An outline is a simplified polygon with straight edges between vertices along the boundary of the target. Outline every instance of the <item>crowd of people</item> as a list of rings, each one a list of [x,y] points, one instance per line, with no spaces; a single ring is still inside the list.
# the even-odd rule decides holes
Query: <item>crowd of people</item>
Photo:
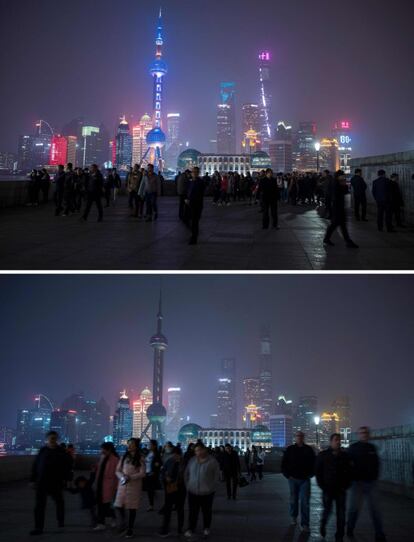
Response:
[[[251,483],[258,479],[262,480],[266,454],[262,448],[253,446],[244,453],[228,444],[214,448],[205,446],[202,441],[190,443],[184,453],[180,443],[174,446],[170,441],[162,448],[155,439],[144,446],[138,438],[129,438],[125,453],[120,458],[112,442],[103,442],[99,460],[88,476],[82,475],[75,477],[75,456],[73,446],[59,445],[57,432],[51,430],[47,435],[46,445],[40,450],[33,464],[31,481],[36,492],[34,517],[36,525],[31,535],[41,535],[44,530],[46,502],[49,496],[55,501],[58,526],[64,529],[65,519],[64,490],[79,495],[81,507],[85,512],[94,531],[105,531],[109,527],[117,530],[122,537],[133,538],[137,512],[141,505],[143,492],[147,494],[149,513],[154,511],[158,492],[163,491],[162,517],[159,537],[170,537],[172,512],[177,514],[177,533],[191,540],[196,532],[201,510],[203,537],[209,537],[213,515],[213,504],[220,482],[225,482],[228,500],[237,500],[238,488],[250,484],[242,472],[242,460]],[[305,443],[305,435],[299,430],[295,437],[295,443],[285,450],[281,466],[282,473],[288,480],[290,492],[289,510],[292,527],[296,526],[300,510],[300,525],[303,533],[310,533],[310,510],[311,480],[314,476],[322,492],[323,506],[319,533],[325,538],[327,524],[335,502],[337,521],[336,542],[342,542],[345,534],[352,539],[364,499],[368,504],[375,530],[376,542],[385,542],[385,537],[376,495],[376,481],[379,475],[379,460],[375,446],[371,443],[369,429],[363,426],[359,430],[359,441],[352,444],[348,450],[341,449],[341,436],[336,433],[331,436],[329,447],[316,455],[314,449]],[[350,490],[348,518],[346,518],[347,491]],[[186,501],[188,509],[187,528],[184,532]]]
[[[356,169],[350,183],[342,170],[332,173],[326,170],[320,174],[312,173],[275,174],[270,168],[254,175],[240,175],[234,172],[206,174],[201,178],[199,167],[177,174],[175,181],[178,198],[178,217],[191,231],[189,245],[197,244],[205,197],[210,197],[214,206],[227,207],[234,203],[243,203],[250,206],[258,205],[262,214],[262,229],[279,229],[278,209],[280,204],[295,206],[310,206],[317,209],[320,216],[330,221],[324,240],[325,246],[335,246],[331,238],[336,229],[340,229],[347,246],[352,249],[359,247],[350,237],[347,226],[346,196],[352,191],[354,216],[357,221],[367,222],[367,185],[360,169]],[[50,185],[54,184],[55,215],[63,217],[81,212],[81,220],[87,221],[93,203],[97,208],[99,222],[103,220],[103,199],[107,207],[116,204],[120,190],[124,188],[127,193],[130,216],[150,222],[156,221],[158,217],[158,199],[162,194],[164,179],[160,173],[156,173],[152,164],[144,168],[137,164],[129,169],[124,186],[116,169],[107,169],[105,177],[95,164],[88,168],[75,168],[70,163],[65,167],[60,165],[53,181],[45,168],[40,171],[33,170],[29,190],[30,206],[38,206],[41,192],[45,203],[49,200]],[[396,232],[395,227],[404,228],[404,199],[399,183],[399,176],[395,172],[389,179],[384,170],[380,170],[372,186],[372,194],[377,206],[377,224],[379,232],[384,230],[384,222],[388,232]]]

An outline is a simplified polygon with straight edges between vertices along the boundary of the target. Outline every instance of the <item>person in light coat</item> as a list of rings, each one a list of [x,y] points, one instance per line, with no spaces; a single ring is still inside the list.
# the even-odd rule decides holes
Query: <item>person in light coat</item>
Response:
[[[118,464],[116,474],[119,480],[115,503],[115,507],[121,520],[120,533],[125,534],[125,538],[131,538],[135,535],[133,532],[137,511],[140,505],[142,489],[142,481],[145,476],[145,464],[140,449],[140,440],[132,437],[128,442],[128,447],[127,451]],[[126,526],[126,510],[128,510],[128,522]]]

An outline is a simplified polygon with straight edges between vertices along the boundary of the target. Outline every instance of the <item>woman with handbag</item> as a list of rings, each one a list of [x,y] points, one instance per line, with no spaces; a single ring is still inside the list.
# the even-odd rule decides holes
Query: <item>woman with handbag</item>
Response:
[[[120,533],[125,534],[125,538],[132,538],[136,515],[138,509],[140,504],[142,488],[142,481],[145,475],[145,464],[140,451],[140,440],[132,437],[128,442],[128,450],[119,462],[116,472],[119,481],[117,493],[115,501],[115,507],[121,520]],[[127,526],[125,525],[126,517],[126,511],[129,512]]]
[[[164,464],[163,473],[163,480],[165,491],[164,518],[162,528],[160,532],[160,537],[168,537],[170,534],[169,529],[172,511],[174,507],[177,513],[178,527],[177,531],[179,535],[182,534],[184,522],[184,507],[186,496],[186,492],[184,480],[184,463],[182,455],[182,451],[180,447],[174,447],[171,456]]]

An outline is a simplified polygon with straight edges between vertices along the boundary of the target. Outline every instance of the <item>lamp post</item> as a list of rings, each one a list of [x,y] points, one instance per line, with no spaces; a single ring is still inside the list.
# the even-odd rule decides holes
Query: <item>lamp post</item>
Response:
[[[319,416],[315,416],[314,419],[316,435],[316,445],[318,449],[319,447],[319,430],[320,418]]]
[[[316,142],[315,145],[316,154],[317,164],[317,173],[319,173],[320,169],[320,154],[321,144],[320,142]]]

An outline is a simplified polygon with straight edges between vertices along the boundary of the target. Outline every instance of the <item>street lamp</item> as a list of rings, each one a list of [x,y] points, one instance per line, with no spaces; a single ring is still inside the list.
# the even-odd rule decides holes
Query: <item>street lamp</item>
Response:
[[[321,143],[319,142],[315,142],[315,146],[317,162],[317,173],[319,173],[320,169],[320,155]]]
[[[316,434],[316,445],[319,449],[319,430],[320,418],[319,416],[315,416],[314,419]]]

